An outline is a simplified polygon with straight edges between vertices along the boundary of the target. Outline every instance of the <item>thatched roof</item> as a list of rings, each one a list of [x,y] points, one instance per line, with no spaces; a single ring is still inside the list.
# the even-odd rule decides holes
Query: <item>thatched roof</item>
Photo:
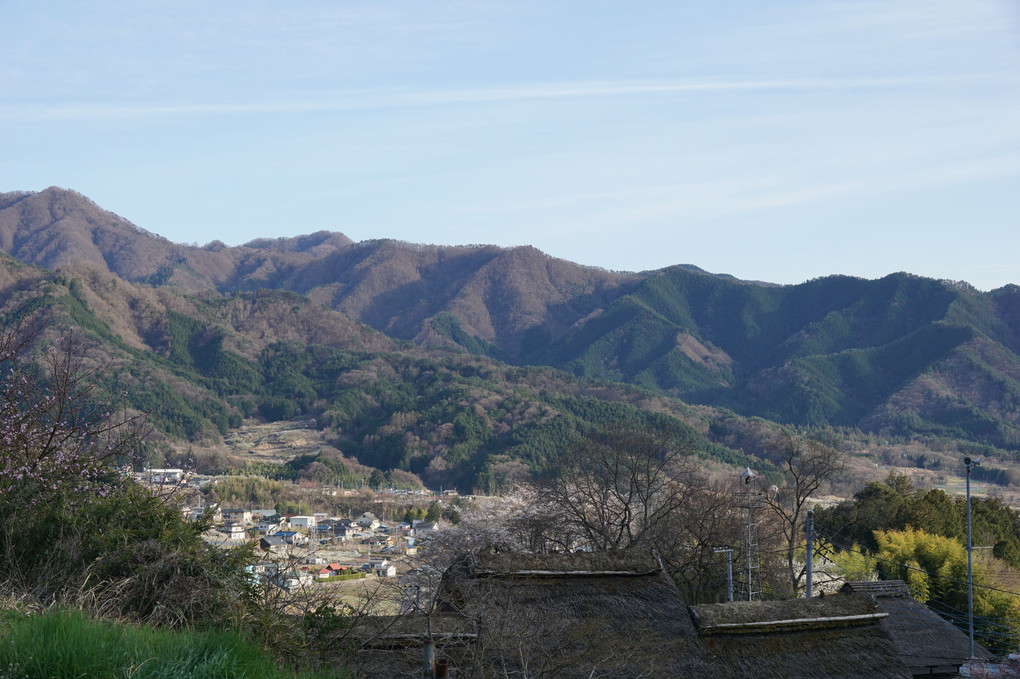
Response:
[[[676,587],[650,553],[636,552],[569,554],[519,554],[495,552],[464,556],[444,573],[438,589],[436,611],[430,619],[420,615],[375,621],[362,668],[371,676],[405,676],[419,671],[425,630],[430,624],[438,655],[461,672],[472,676],[645,677],[822,678],[854,676],[903,679],[911,675],[883,627],[884,612],[878,609],[871,594],[844,593],[811,599],[707,605],[687,608]]]
[[[700,619],[699,631],[703,634],[709,629],[721,625],[739,623],[759,623],[778,620],[835,618],[854,616],[876,614],[876,606],[868,597],[858,596],[825,596],[808,599],[773,600],[703,605],[695,607]]]
[[[659,562],[651,553],[641,550],[613,550],[609,551],[565,553],[527,554],[511,552],[488,551],[474,555],[471,565],[473,575],[503,575],[523,576],[546,573],[586,575],[605,574],[649,574],[661,571]]]
[[[873,597],[878,610],[890,614],[881,624],[896,647],[902,661],[916,673],[953,672],[969,659],[969,639],[967,635],[923,604],[910,596],[909,587],[901,580],[875,582],[853,582],[845,584],[842,591],[864,593]],[[975,643],[975,656],[981,659],[990,659],[995,656]]]
[[[903,580],[877,580],[875,581],[864,581],[848,582],[843,586],[842,590],[846,592],[869,594],[873,596],[895,596],[897,597],[910,596],[909,586]]]
[[[842,594],[808,599],[778,601],[744,602],[698,606],[696,610],[699,620],[700,644],[704,659],[713,665],[710,677],[791,677],[816,678],[849,676],[903,678],[911,676],[906,667],[900,662],[894,646],[879,626],[879,613],[869,596]]]
[[[598,619],[614,625],[632,626],[644,623],[655,627],[660,633],[694,638],[694,630],[687,608],[672,580],[661,570],[656,559],[646,552],[612,552],[564,554],[520,554],[490,553],[467,557],[445,574],[438,597],[439,610],[474,615],[487,615],[497,601],[500,606],[522,609],[533,607],[555,613],[562,619],[585,620]]]
[[[523,554],[489,553],[466,557],[445,573],[438,596],[438,609],[445,614],[457,613],[475,621],[484,637],[487,658],[474,658],[497,674],[554,673],[558,676],[631,676],[638,667],[648,677],[704,676],[692,620],[674,582],[665,574],[652,554],[637,551],[569,554]]]

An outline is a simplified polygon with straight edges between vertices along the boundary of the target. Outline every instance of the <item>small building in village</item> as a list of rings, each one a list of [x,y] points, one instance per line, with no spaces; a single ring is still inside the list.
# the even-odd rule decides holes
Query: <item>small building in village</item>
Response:
[[[251,509],[236,509],[223,509],[222,514],[224,521],[235,522],[241,524],[251,524],[253,517]]]
[[[355,518],[355,523],[364,530],[375,530],[380,524],[380,522],[374,514],[370,512],[366,512],[356,519]]]
[[[229,540],[241,541],[248,537],[245,526],[234,522],[228,522],[219,529]]]
[[[259,539],[259,545],[260,549],[273,554],[282,555],[286,555],[290,554],[291,544],[286,538],[276,534],[264,536]]]
[[[315,516],[303,515],[288,516],[288,523],[292,528],[309,530],[315,528],[317,521]]]

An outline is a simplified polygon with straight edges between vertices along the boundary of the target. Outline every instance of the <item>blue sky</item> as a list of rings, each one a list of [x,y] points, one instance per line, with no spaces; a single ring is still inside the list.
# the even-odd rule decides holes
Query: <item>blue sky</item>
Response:
[[[141,227],[177,242],[241,244],[255,238],[296,235],[326,228],[357,239],[392,238],[422,243],[532,245],[554,256],[615,270],[647,270],[684,262],[743,278],[792,283],[837,272],[873,278],[897,271],[970,282],[982,290],[1020,281],[1020,7],[1011,1],[959,0],[636,2],[498,0],[386,2],[219,0],[57,2],[6,0],[0,30],[0,191],[40,190],[52,184],[76,190]]]

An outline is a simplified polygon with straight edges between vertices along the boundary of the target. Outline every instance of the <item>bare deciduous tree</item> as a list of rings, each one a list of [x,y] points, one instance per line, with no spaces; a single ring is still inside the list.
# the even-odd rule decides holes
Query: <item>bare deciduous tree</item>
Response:
[[[796,437],[787,432],[777,435],[774,443],[775,461],[785,474],[786,480],[783,486],[772,492],[765,493],[765,502],[777,521],[782,543],[783,567],[793,594],[797,592],[804,577],[806,568],[799,557],[798,550],[804,539],[804,529],[809,500],[826,482],[843,469],[845,462],[840,452],[815,440]]]
[[[641,546],[653,547],[668,527],[670,517],[683,508],[689,496],[695,469],[690,456],[694,448],[691,441],[681,436],[667,436],[654,431],[627,428],[588,435],[567,451],[561,464],[544,488],[550,502],[558,511],[564,526],[580,537],[588,548],[597,550],[618,549]]]
[[[742,541],[743,517],[734,502],[732,489],[726,484],[698,477],[692,487],[685,507],[670,518],[670,530],[661,533],[656,546],[668,571],[682,591],[687,603],[707,603],[722,600],[726,593],[725,555],[715,552],[716,548],[730,546],[738,552],[733,555],[735,563],[740,563],[739,547]]]

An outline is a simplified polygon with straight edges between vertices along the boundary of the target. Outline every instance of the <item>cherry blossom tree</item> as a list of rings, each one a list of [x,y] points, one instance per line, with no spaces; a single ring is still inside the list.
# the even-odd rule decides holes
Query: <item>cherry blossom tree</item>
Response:
[[[109,398],[104,398],[101,386],[105,364],[88,360],[85,346],[71,332],[43,348],[41,326],[23,321],[0,331],[0,504],[8,508],[33,507],[62,498],[70,499],[94,492],[105,493],[117,477],[113,465],[119,460],[129,459],[146,433],[142,416],[127,416],[123,408],[115,411]]]

